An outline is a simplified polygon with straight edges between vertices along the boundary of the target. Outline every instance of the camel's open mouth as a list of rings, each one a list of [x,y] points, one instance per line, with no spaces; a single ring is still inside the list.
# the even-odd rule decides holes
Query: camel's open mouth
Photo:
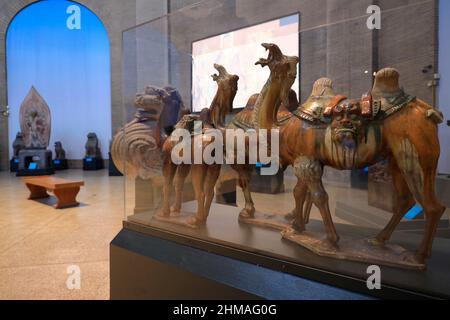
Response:
[[[228,74],[228,73],[225,68],[221,65],[217,64],[214,64],[214,68],[218,71],[218,74],[211,75],[216,82],[219,78],[225,78]]]
[[[280,59],[284,56],[278,46],[274,44],[264,43],[262,45],[269,53],[268,57],[266,59],[262,58],[257,62],[254,64],[257,65],[266,66],[275,61]]]

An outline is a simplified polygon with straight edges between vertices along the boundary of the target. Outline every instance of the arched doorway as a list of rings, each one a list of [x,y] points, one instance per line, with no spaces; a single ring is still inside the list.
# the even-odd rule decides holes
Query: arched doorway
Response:
[[[8,101],[10,109],[9,128],[10,147],[19,129],[19,108],[31,87],[35,87],[50,107],[52,119],[52,128],[50,145],[52,149],[54,141],[61,141],[66,149],[68,159],[82,159],[84,155],[84,147],[87,133],[96,132],[102,146],[103,154],[107,156],[109,140],[111,136],[111,115],[110,52],[107,32],[99,18],[87,8],[77,3],[66,0],[43,0],[30,5],[18,13],[9,25],[6,36],[6,52]]]

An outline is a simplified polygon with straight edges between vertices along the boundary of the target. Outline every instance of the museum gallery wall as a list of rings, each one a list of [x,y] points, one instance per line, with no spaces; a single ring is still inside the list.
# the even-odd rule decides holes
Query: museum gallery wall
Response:
[[[49,107],[53,121],[49,143],[52,147],[58,141],[64,144],[69,159],[82,159],[85,155],[84,145],[86,135],[92,131],[96,132],[103,147],[103,157],[108,158],[108,148],[111,132],[111,106],[109,41],[105,28],[97,16],[84,6],[68,1],[43,1],[29,6],[16,15],[9,27],[6,40],[8,77],[8,97],[10,109],[9,132],[11,147],[17,132],[21,131],[19,124],[19,108],[32,88],[44,99]]]

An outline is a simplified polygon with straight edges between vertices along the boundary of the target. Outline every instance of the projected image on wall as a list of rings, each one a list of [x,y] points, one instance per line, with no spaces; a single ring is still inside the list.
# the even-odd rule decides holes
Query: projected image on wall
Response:
[[[299,56],[299,15],[295,14],[260,24],[194,42],[192,46],[193,65],[192,78],[192,106],[195,113],[210,105],[216,91],[216,85],[211,79],[211,75],[216,72],[213,67],[214,63],[218,63],[226,67],[229,72],[240,76],[239,87],[234,104],[234,108],[243,108],[251,95],[260,92],[269,75],[269,69],[254,65],[257,60],[268,55],[260,43],[274,43],[278,45],[284,54]],[[293,86],[298,95],[299,85],[299,76]]]

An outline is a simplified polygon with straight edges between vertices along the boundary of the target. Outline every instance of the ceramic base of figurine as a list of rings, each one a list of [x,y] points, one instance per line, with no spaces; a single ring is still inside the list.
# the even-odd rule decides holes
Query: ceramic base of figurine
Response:
[[[388,244],[381,246],[372,243],[370,239],[364,238],[360,238],[349,236],[343,236],[336,247],[326,240],[323,234],[308,232],[299,233],[290,227],[282,232],[283,238],[293,242],[311,251],[320,256],[343,260],[355,261],[373,264],[413,270],[426,270],[426,265],[417,261],[414,257],[414,253],[398,245],[392,244]]]
[[[206,220],[201,222],[196,220],[195,218],[195,214],[191,213],[181,212],[179,213],[172,213],[168,216],[161,213],[153,215],[153,219],[163,222],[177,225],[187,227],[192,229],[196,229],[200,228],[206,224]]]
[[[239,222],[256,226],[266,228],[282,231],[290,226],[290,221],[283,216],[274,214],[268,214],[257,212],[255,212],[254,216],[251,218],[240,215],[239,218]]]
[[[102,158],[95,158],[87,157],[83,159],[83,170],[88,171],[93,171],[100,170],[104,169],[104,162]]]

